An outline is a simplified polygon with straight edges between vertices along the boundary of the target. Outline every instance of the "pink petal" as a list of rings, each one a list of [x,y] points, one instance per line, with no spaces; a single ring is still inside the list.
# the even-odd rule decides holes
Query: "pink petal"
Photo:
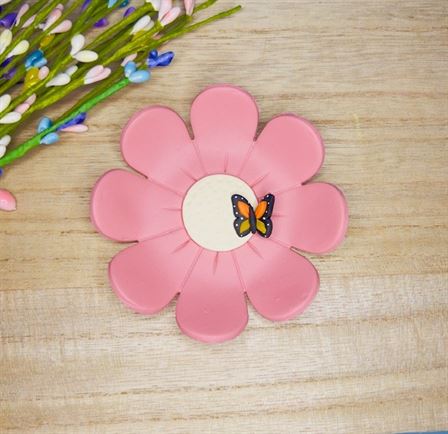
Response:
[[[15,108],[15,111],[21,114],[25,113],[29,108],[31,106],[25,102],[19,105]]]
[[[16,21],[16,26],[19,24],[21,19],[25,13],[29,10],[30,6],[26,3],[20,7],[20,8],[17,14]]]
[[[88,131],[88,125],[78,124],[77,125],[73,125],[65,128],[62,130],[65,132],[71,132],[80,133]]]
[[[244,329],[248,320],[247,308],[244,293],[230,252],[223,252],[219,253],[206,250],[203,250],[188,279],[178,299],[176,310],[176,316],[179,326],[184,333],[195,339],[206,342],[222,342],[238,336]]]
[[[274,208],[273,225],[273,237],[298,249],[315,253],[325,253],[336,248],[343,240],[347,229],[348,219],[348,211],[346,201],[342,192],[333,185],[325,183],[311,183],[288,191],[276,196]]]
[[[112,259],[109,269],[109,275],[112,287],[118,296],[127,306],[136,311],[145,314],[153,314],[164,308],[179,291],[200,248],[188,238],[184,231],[179,231],[164,236],[144,241],[130,247],[120,252]]]
[[[111,73],[111,69],[109,68],[103,68],[103,69],[101,72],[94,76],[93,75],[89,77],[86,76],[85,81],[84,79],[85,84],[89,84],[100,81],[108,77]]]
[[[306,120],[294,115],[286,114],[273,118],[265,127],[258,138],[240,174],[245,181],[254,186],[254,190],[258,196],[279,191],[299,185],[313,176],[320,169],[324,156],[323,142],[317,130]]]
[[[71,29],[72,25],[72,22],[69,20],[65,20],[62,22],[52,30],[50,32],[51,34],[62,33],[66,32]]]
[[[133,61],[137,57],[137,53],[132,53],[124,58],[121,64],[121,66],[125,66],[129,61]]]
[[[97,76],[94,78],[98,80],[102,80],[108,77],[111,73],[111,69],[107,67],[102,71],[102,73],[97,75]]]
[[[241,273],[248,297],[255,308],[259,313],[268,319],[276,321],[286,320],[294,317],[305,310],[316,294],[319,286],[319,279],[317,271],[307,259],[278,244],[271,239],[264,239],[255,235],[250,241],[240,248],[234,251],[235,258]]]
[[[198,95],[192,104],[190,118],[195,137],[194,140],[198,148],[206,169],[210,173],[229,173],[235,175],[239,170],[248,151],[252,146],[258,122],[258,110],[255,102],[251,96],[242,89],[227,85],[225,86],[214,86],[207,89]]]
[[[162,0],[160,6],[158,14],[158,17],[159,21],[171,10],[172,6],[172,0]]]
[[[97,65],[93,67],[86,73],[85,78],[92,78],[100,74],[104,71],[104,66],[102,65]]]
[[[91,202],[91,218],[98,231],[110,238],[119,241],[129,241],[140,240],[176,229],[182,228],[181,211],[182,198],[138,175],[122,170],[111,170],[103,175],[97,182],[93,190]]]
[[[44,30],[48,29],[51,25],[52,25],[62,16],[62,12],[60,9],[56,8],[52,10],[48,16],[47,20],[44,27]]]
[[[171,23],[180,15],[181,9],[178,7],[174,7],[166,13],[160,21],[160,23],[164,26],[165,26]]]
[[[25,101],[25,103],[29,104],[31,106],[36,100],[36,94],[32,94],[32,95],[28,97]]]
[[[7,211],[12,211],[16,210],[16,200],[14,196],[7,190],[3,189],[0,189],[0,210]]]
[[[43,66],[43,67],[39,69],[38,76],[40,80],[42,80],[46,78],[48,76],[49,72],[49,68],[47,66]]]
[[[203,175],[199,161],[185,124],[178,114],[168,108],[158,106],[144,109],[132,117],[123,131],[121,142],[122,151],[124,158],[131,167],[146,175],[151,179],[163,184],[181,195],[190,187],[192,183]]]
[[[184,0],[185,9],[186,15],[192,15],[195,5],[195,0]]]
[[[25,28],[30,26],[34,21],[36,17],[36,15],[32,15],[31,17],[26,20],[22,27]]]

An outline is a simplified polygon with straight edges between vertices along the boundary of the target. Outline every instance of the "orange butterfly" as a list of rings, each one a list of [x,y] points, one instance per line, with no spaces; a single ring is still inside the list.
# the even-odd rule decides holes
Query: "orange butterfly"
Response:
[[[275,196],[271,194],[268,194],[260,201],[255,210],[253,208],[246,198],[238,194],[233,194],[231,200],[232,200],[233,212],[236,218],[234,221],[234,228],[239,237],[243,237],[251,233],[255,234],[257,232],[263,237],[267,238],[271,235],[273,227],[271,218],[275,200]]]

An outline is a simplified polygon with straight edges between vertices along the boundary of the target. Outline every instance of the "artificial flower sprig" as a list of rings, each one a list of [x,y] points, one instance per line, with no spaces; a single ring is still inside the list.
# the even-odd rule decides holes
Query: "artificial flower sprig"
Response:
[[[173,4],[172,0],[147,0],[133,6],[129,0],[38,0],[32,5],[15,0],[0,0],[1,15],[0,24],[4,28],[0,35],[0,175],[4,167],[16,161],[38,146],[52,144],[59,140],[61,133],[86,131],[88,127],[84,123],[88,111],[111,95],[131,84],[143,83],[149,79],[151,69],[169,65],[175,55],[171,52],[158,53],[157,49],[169,41],[204,25],[233,14],[241,8],[238,6],[194,23],[195,14],[215,4],[217,0],[208,0],[195,6],[195,0],[186,0],[180,5]],[[53,121],[45,116],[38,124],[35,135],[19,145],[14,142],[14,134],[33,113],[42,111],[81,88],[87,92],[69,110]],[[104,28],[103,32],[98,34],[98,28]]]

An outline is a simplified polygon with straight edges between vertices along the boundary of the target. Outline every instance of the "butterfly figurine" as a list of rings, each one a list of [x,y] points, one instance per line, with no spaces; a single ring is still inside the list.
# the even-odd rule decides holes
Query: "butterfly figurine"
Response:
[[[245,197],[235,193],[231,198],[234,216],[237,218],[234,221],[234,228],[238,236],[242,237],[246,236],[250,233],[254,234],[258,232],[258,234],[266,238],[270,236],[272,232],[273,226],[271,218],[275,200],[275,196],[271,194],[266,194],[262,200],[258,204],[255,210]]]

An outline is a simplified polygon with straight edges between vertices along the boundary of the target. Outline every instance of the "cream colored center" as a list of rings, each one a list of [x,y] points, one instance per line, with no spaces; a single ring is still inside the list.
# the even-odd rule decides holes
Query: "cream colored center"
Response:
[[[191,239],[204,248],[215,251],[228,251],[240,247],[251,238],[252,234],[241,238],[236,234],[233,224],[235,218],[231,198],[233,194],[239,194],[245,197],[254,208],[258,202],[251,188],[239,178],[230,175],[218,174],[204,177],[195,183],[188,191],[183,201],[182,212],[184,225]]]

